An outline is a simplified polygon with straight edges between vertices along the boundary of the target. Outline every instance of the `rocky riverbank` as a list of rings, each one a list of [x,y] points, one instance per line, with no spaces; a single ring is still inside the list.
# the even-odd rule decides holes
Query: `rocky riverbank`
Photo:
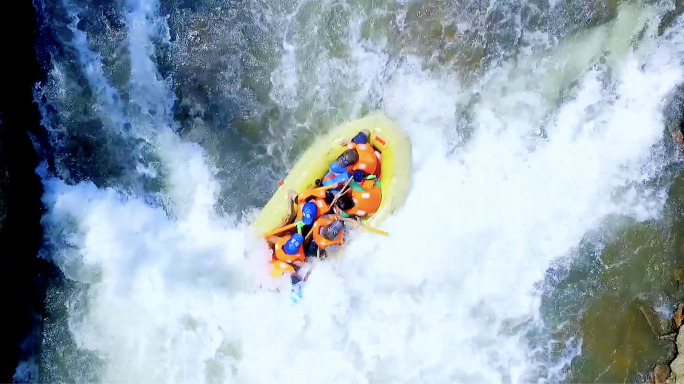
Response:
[[[664,319],[657,314],[653,308],[644,305],[640,305],[640,310],[644,316],[656,337],[670,341],[673,345],[675,352],[672,360],[667,364],[656,364],[651,375],[651,382],[657,384],[684,384],[684,332],[681,325],[684,321],[684,304],[680,304],[670,319]],[[673,140],[677,145],[680,156],[684,154],[684,120],[679,119],[679,122],[671,121],[675,124],[670,125],[670,130]],[[680,285],[684,282],[684,270],[675,271],[676,279]],[[682,101],[683,97],[679,96],[676,105],[682,105]],[[684,91],[680,86],[678,95],[684,94]],[[681,116],[681,113],[677,113],[676,116]]]
[[[657,364],[654,368],[652,375],[652,382],[656,384],[684,384],[684,332],[681,326],[684,319],[684,304],[680,304],[671,321],[659,321],[660,326],[653,323],[653,311],[642,307],[642,312],[658,337],[670,340],[676,345],[676,351],[675,358],[668,364]],[[664,333],[668,331],[673,331],[675,332]]]
[[[654,324],[655,314],[650,308],[641,307],[642,312],[648,321],[656,336],[672,341],[676,346],[676,353],[674,359],[668,364],[659,364],[654,367],[652,378],[652,382],[656,384],[684,384],[684,331],[682,325],[684,321],[684,304],[680,304],[671,321],[661,320]]]

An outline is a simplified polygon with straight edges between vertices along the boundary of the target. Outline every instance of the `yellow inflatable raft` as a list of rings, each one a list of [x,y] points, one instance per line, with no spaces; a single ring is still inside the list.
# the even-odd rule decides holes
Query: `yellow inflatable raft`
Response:
[[[410,188],[412,168],[411,144],[408,135],[392,121],[380,114],[375,114],[338,126],[323,136],[316,139],[309,149],[305,151],[252,224],[253,228],[262,235],[278,228],[287,218],[288,206],[288,190],[299,192],[317,186],[316,181],[322,180],[330,164],[346,149],[340,143],[344,140],[350,140],[361,130],[366,129],[370,131],[370,142],[381,154],[381,169],[380,176],[382,195],[382,200],[378,211],[362,219],[364,223],[370,226],[376,226],[404,204]],[[297,212],[294,204],[292,211]],[[288,218],[289,223],[294,218]]]

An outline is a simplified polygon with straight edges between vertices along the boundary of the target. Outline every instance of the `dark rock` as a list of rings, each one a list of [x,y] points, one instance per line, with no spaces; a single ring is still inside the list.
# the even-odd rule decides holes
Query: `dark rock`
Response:
[[[672,133],[672,135],[673,139],[677,145],[682,146],[684,146],[684,135],[682,131],[680,130],[678,130]]]
[[[677,329],[681,327],[682,322],[684,319],[684,304],[680,304],[674,314],[674,322],[675,326]]]
[[[0,347],[3,357],[0,367],[0,383],[12,382],[18,362],[38,351],[41,340],[41,328],[46,284],[56,270],[46,261],[36,257],[42,241],[42,231],[40,220],[43,210],[41,202],[42,188],[39,178],[34,171],[39,161],[28,132],[37,137],[41,136],[40,116],[33,98],[33,88],[42,76],[34,48],[37,22],[35,9],[31,1],[3,2],[0,8],[0,35],[6,37],[3,46],[4,55],[0,70],[5,76],[0,94],[0,202],[3,219],[0,231],[0,305],[3,315],[0,333]]]
[[[676,333],[672,333],[664,335],[659,336],[659,339],[668,341],[673,343],[676,341],[677,333],[675,332]]]
[[[665,384],[670,374],[670,369],[667,365],[661,364],[659,364],[655,366],[653,373],[654,383],[657,384]]]

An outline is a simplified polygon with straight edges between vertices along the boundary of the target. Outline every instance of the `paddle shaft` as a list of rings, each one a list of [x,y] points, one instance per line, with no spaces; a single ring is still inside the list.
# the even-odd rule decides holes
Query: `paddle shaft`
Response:
[[[343,194],[347,192],[348,189],[347,188],[350,183],[352,180],[352,178],[350,177],[340,190],[341,191],[337,194],[336,195],[330,205],[332,207],[334,206],[336,202]]]
[[[389,233],[372,227],[362,224],[361,223],[361,227],[369,231],[386,236],[389,236]]]
[[[364,224],[355,220],[347,218],[340,218],[342,221],[349,222],[353,223],[362,227],[363,228],[372,232],[386,236],[389,236],[389,233],[375,228]]]
[[[267,233],[262,236],[264,237],[268,237],[287,230],[296,227],[296,222],[293,222],[293,223],[283,226]]]

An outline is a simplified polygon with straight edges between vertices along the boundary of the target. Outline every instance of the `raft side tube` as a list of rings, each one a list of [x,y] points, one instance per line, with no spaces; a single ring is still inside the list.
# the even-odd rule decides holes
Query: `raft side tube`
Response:
[[[378,211],[361,220],[375,227],[403,205],[410,189],[412,166],[411,144],[407,133],[382,114],[374,114],[339,126],[318,138],[314,142],[301,156],[292,168],[287,176],[252,224],[255,231],[261,235],[274,229],[286,219],[288,209],[287,192],[292,189],[297,192],[316,187],[315,181],[322,178],[328,170],[328,166],[346,149],[340,144],[344,140],[351,140],[359,131],[366,129],[371,132],[370,143],[381,152],[381,171],[380,175],[382,194],[382,201]]]

